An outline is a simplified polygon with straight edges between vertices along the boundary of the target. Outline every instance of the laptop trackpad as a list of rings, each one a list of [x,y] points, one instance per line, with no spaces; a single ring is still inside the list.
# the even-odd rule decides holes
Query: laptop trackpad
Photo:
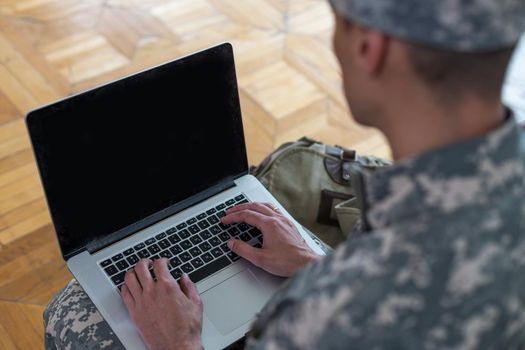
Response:
[[[268,299],[268,292],[256,278],[250,270],[246,269],[212,288],[201,294],[204,306],[205,314],[222,335],[226,335],[240,326],[251,320],[261,309],[265,304]]]

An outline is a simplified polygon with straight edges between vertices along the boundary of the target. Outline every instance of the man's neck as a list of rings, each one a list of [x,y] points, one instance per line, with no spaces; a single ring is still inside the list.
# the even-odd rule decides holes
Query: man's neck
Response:
[[[499,103],[480,103],[479,101],[466,99],[464,102],[448,109],[431,104],[420,104],[414,103],[406,104],[397,109],[393,108],[389,110],[390,117],[384,119],[386,124],[377,126],[383,131],[390,144],[394,159],[398,160],[415,156],[448,145],[468,140],[485,134],[497,127],[505,120],[505,108]]]

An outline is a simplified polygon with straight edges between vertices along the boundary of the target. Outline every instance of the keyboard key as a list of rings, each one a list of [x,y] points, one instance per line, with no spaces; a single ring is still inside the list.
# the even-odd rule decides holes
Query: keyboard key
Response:
[[[210,263],[205,265],[199,269],[194,272],[189,274],[190,279],[195,283],[196,283],[209,276],[221,270],[232,263],[224,256]]]
[[[111,265],[107,267],[103,270],[110,276],[111,276],[117,273],[118,271],[118,269],[113,265]]]
[[[113,259],[111,260],[115,262],[123,258],[123,254],[118,254],[114,255],[111,259]]]
[[[249,203],[249,201],[245,199],[241,201],[236,204],[239,204]]]
[[[177,255],[183,251],[181,247],[179,246],[181,245],[175,245],[170,248],[170,251],[175,255]]]
[[[190,236],[189,230],[185,229],[181,231],[177,234],[179,235],[181,239],[184,239]]]
[[[189,227],[188,230],[193,234],[200,232],[201,230],[197,225],[193,225]]]
[[[195,217],[199,220],[201,220],[205,218],[206,217],[206,213],[202,213],[196,216],[198,217]]]
[[[207,216],[208,215],[214,214],[217,210],[214,208],[212,208],[206,211]]]
[[[213,237],[213,238],[209,240],[210,244],[215,247],[216,246],[220,245],[221,244],[221,240],[217,237]]]
[[[179,268],[177,268],[172,271],[171,270],[171,274],[175,279],[179,279],[182,275],[182,270]]]
[[[231,251],[227,253],[227,256],[231,259],[229,260],[236,261],[240,259],[240,256],[235,253]]]
[[[134,254],[128,257],[127,258],[128,263],[133,266],[134,265],[139,261],[139,258]]]
[[[180,259],[178,257],[174,257],[170,259],[170,265],[172,268],[176,268],[177,267],[182,263]]]
[[[216,215],[218,218],[224,217],[223,216],[227,213],[223,210],[219,211],[218,211]]]
[[[223,233],[219,234],[219,238],[224,242],[228,241],[231,238],[229,234],[225,232],[221,232]]]
[[[194,270],[194,269],[189,262],[181,266],[182,271],[185,271],[183,272],[188,273]]]
[[[207,242],[203,242],[203,243],[199,245],[199,248],[204,252],[205,252],[211,249],[213,247]]]
[[[144,249],[138,252],[138,256],[142,259],[148,258],[151,255],[148,250]]]
[[[174,227],[171,228],[165,231],[168,235],[170,235],[176,232],[176,228]]]
[[[223,203],[215,207],[217,210],[221,210],[225,208],[227,206]]]
[[[243,200],[245,198],[243,194],[241,194],[239,195],[234,198],[236,202]]]
[[[186,223],[180,223],[182,224],[178,224],[176,227],[176,229],[180,230],[186,227],[187,227]]]
[[[122,271],[125,270],[129,267],[129,265],[126,260],[122,260],[118,261],[115,265]]]
[[[100,264],[101,267],[106,267],[110,265],[111,265],[112,262],[111,259],[107,259],[103,261]]]
[[[219,220],[215,215],[211,215],[211,216],[207,218],[207,219],[211,226],[212,225],[213,225],[219,222]]]
[[[262,247],[261,243],[257,243],[253,246],[256,248],[262,248]]]
[[[250,226],[245,223],[241,223],[237,225],[238,229],[242,231],[246,231],[246,230],[250,229]]]
[[[230,251],[230,250],[226,243],[223,244],[219,247],[223,250],[222,251],[226,253],[226,252]]]
[[[161,251],[160,247],[156,244],[154,244],[152,245],[147,248],[148,250],[151,254],[155,254]]]
[[[179,255],[179,258],[184,262],[188,261],[192,259],[192,256],[187,252],[183,252],[183,253]]]
[[[199,225],[200,229],[205,229],[209,227],[210,225],[207,220],[203,220],[199,222],[198,223],[198,227]]]
[[[160,253],[159,254],[160,257],[167,258],[169,259],[170,258],[173,256],[171,252],[167,250],[165,250]]]
[[[223,253],[221,249],[219,248],[214,248],[211,252],[213,256],[217,258],[218,257],[222,255],[223,255]]]
[[[169,235],[168,240],[172,243],[170,244],[175,244],[181,241],[181,238],[176,234],[174,234],[170,236]]]
[[[250,240],[251,238],[249,234],[245,232],[246,233],[242,233],[239,237],[242,241],[246,242]]]
[[[198,247],[194,247],[189,251],[192,256],[195,257],[196,257],[203,253],[202,252]]]
[[[196,269],[201,267],[205,264],[204,263],[200,258],[197,258],[193,260],[192,259],[191,263]]]
[[[189,240],[185,240],[180,243],[180,247],[181,246],[183,250],[187,250],[191,248],[193,245]]]
[[[197,222],[197,219],[195,217],[188,219],[186,222],[186,224],[191,225]]]
[[[200,236],[203,240],[207,240],[207,239],[212,237],[211,233],[207,230],[202,231],[199,235],[200,235]]]
[[[206,253],[202,255],[201,258],[205,263],[209,262],[213,260],[213,256],[209,253]]]
[[[234,204],[235,202],[235,200],[233,199],[229,199],[231,200],[228,200],[224,203],[229,206],[230,206]]]
[[[126,271],[123,271],[112,277],[111,278],[111,279],[115,285],[119,285],[123,283],[124,282],[125,272]]]
[[[222,232],[222,229],[218,226],[213,226],[209,228],[209,231],[213,234],[218,234]]]
[[[196,245],[202,242],[202,240],[200,236],[196,235],[197,236],[192,236],[190,239],[191,242],[195,245]]]
[[[167,239],[164,239],[160,241],[159,240],[158,244],[162,249],[166,249],[167,248],[171,245]]]
[[[145,248],[145,244],[143,243],[141,243],[136,245],[135,244],[134,248],[137,252],[138,251],[142,249]]]
[[[134,249],[132,248],[130,248],[126,250],[122,253],[126,256],[128,256],[134,253]]]
[[[148,245],[150,245],[156,242],[156,239],[155,238],[151,238],[149,239],[144,242]]]
[[[161,240],[162,239],[167,237],[165,236],[167,236],[165,232],[163,232],[161,233],[156,235],[155,237],[157,240]]]
[[[251,228],[248,232],[251,236],[251,237],[255,238],[261,236],[262,234],[262,232],[256,228]]]
[[[226,230],[231,226],[223,223],[219,223],[218,225],[222,230]]]
[[[149,258],[153,261],[160,259],[160,256],[157,254],[152,256]]]
[[[227,230],[229,234],[233,237],[234,237],[240,234],[242,232],[236,227],[232,227]]]

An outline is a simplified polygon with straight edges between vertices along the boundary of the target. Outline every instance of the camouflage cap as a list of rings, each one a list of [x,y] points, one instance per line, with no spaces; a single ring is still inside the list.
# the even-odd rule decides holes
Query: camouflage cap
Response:
[[[422,45],[456,51],[471,52],[491,51],[511,46],[516,43],[520,35],[525,29],[525,0],[329,0],[337,13],[344,18],[404,40]]]

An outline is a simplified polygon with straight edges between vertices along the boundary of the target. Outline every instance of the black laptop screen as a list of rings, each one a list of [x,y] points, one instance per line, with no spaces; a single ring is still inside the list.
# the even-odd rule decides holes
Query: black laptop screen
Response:
[[[53,220],[64,256],[76,251],[90,242],[113,233],[204,190],[226,178],[248,171],[232,51],[229,43],[213,48],[107,85],[30,113],[26,119]]]

